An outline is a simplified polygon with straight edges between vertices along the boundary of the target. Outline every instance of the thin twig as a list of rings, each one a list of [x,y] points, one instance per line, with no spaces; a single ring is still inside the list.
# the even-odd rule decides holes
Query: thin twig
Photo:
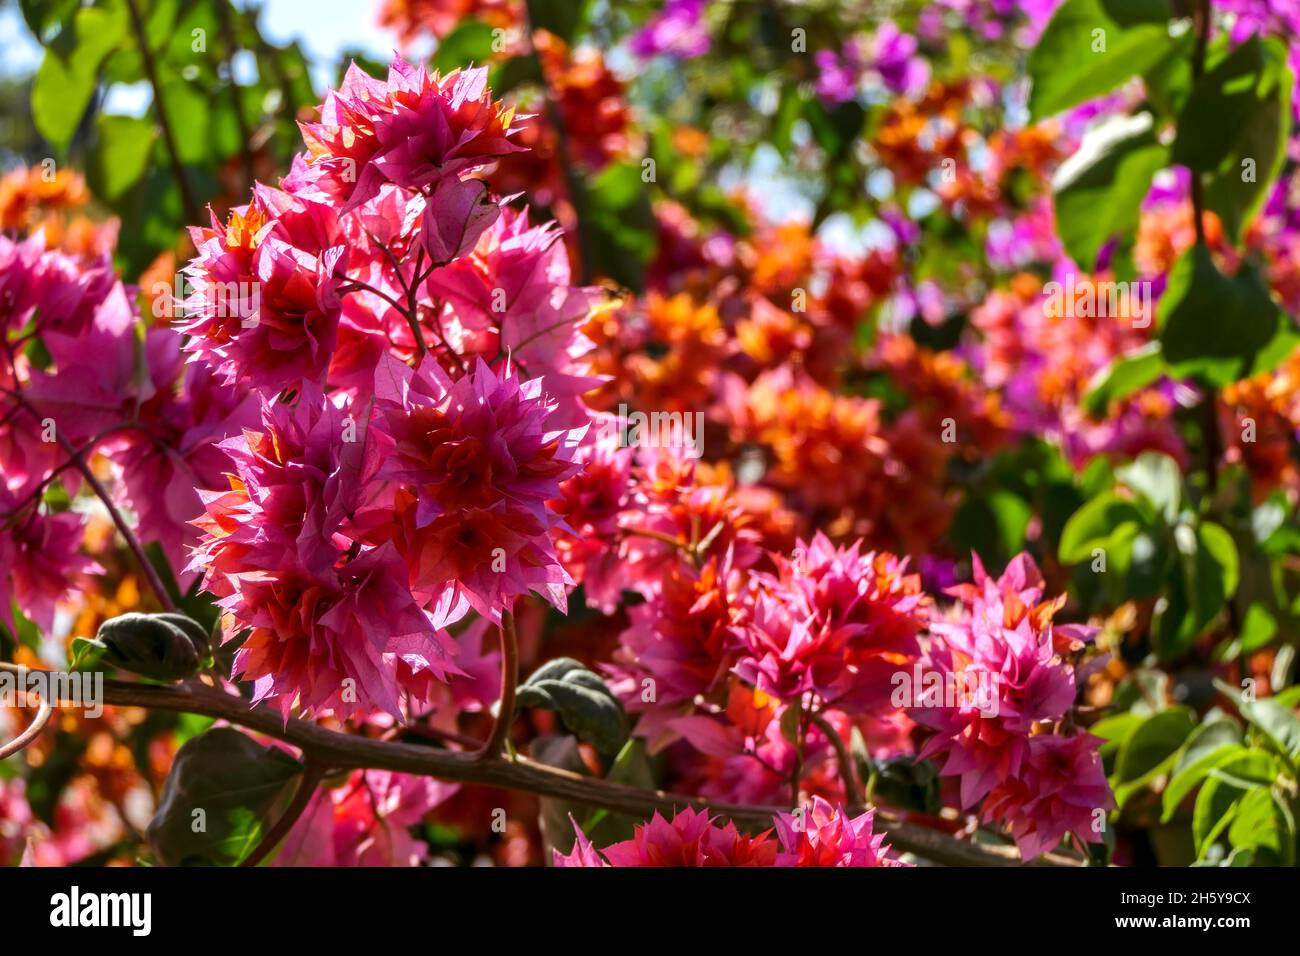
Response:
[[[840,773],[845,789],[847,799],[852,806],[861,806],[865,803],[852,756],[842,738],[823,714],[814,712],[811,717],[811,721],[827,738],[835,751],[840,769]]]
[[[53,713],[53,704],[42,697],[39,704],[37,715],[26,729],[9,743],[0,745],[0,761],[22,750],[36,739],[48,723]]]
[[[218,0],[216,5],[220,27],[226,51],[229,74],[229,89],[237,125],[241,139],[241,150],[247,188],[251,188],[255,180],[254,157],[251,144],[252,136],[243,108],[243,101],[241,89],[234,76],[234,57],[238,50],[238,44],[234,29],[228,0]]]
[[[153,103],[158,119],[159,125],[168,154],[172,175],[176,179],[187,221],[193,223],[200,223],[200,211],[192,193],[181,162],[176,140],[166,112],[162,90],[153,56],[136,0],[125,0],[144,69],[153,93]]]
[[[502,690],[495,723],[489,739],[475,755],[476,759],[487,760],[497,759],[505,747],[513,720],[518,680],[518,646],[516,628],[512,612],[508,610],[503,612],[500,630],[502,657]]]
[[[240,863],[240,867],[256,867],[280,844],[303,814],[328,770],[325,766],[308,759],[297,790],[292,801],[271,830],[265,834],[255,849]]]
[[[1204,73],[1212,16],[1210,0],[1198,0],[1196,21],[1197,33],[1191,66],[1193,83],[1200,79]],[[1193,208],[1196,243],[1204,245],[1206,241],[1204,224],[1205,208],[1203,185],[1200,173],[1191,169],[1190,189]]]
[[[174,613],[177,609],[153,565],[149,560],[139,540],[111,499],[111,495],[95,475],[78,449],[59,431],[56,424],[54,431],[55,440],[80,472],[106,509],[140,566],[141,570],[164,610]],[[7,392],[39,422],[43,420],[41,413],[18,391]]]

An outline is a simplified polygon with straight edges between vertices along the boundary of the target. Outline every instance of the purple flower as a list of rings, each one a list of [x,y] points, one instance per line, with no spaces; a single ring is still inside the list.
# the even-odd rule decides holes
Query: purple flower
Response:
[[[924,90],[929,81],[930,69],[926,61],[916,56],[918,42],[914,36],[901,32],[891,20],[881,22],[873,40],[871,56],[875,70],[879,73],[885,86],[893,92],[903,94],[914,94]]]
[[[638,58],[647,59],[660,55],[667,55],[679,59],[691,59],[709,52],[711,41],[703,20],[705,0],[666,0],[663,9],[629,40],[629,48]]]

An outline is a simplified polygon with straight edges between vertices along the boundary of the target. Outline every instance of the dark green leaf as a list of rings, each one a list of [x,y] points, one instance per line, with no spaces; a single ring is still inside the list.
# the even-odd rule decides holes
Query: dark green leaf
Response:
[[[1267,285],[1249,263],[1243,264],[1234,278],[1225,277],[1215,265],[1207,247],[1198,243],[1182,255],[1171,272],[1168,285],[1160,304],[1160,337],[1164,356],[1176,376],[1199,376],[1214,385],[1221,386],[1269,369],[1284,357],[1280,343],[1295,338],[1291,323],[1274,304]]]
[[[1182,111],[1173,148],[1174,161],[1211,177],[1205,192],[1207,205],[1221,217],[1228,231],[1235,239],[1257,212],[1285,160],[1285,149],[1290,127],[1292,78],[1286,66],[1286,49],[1281,43],[1252,37],[1230,53],[1196,84]]]
[[[554,710],[570,730],[605,753],[618,753],[628,736],[628,721],[621,703],[598,676],[571,659],[563,658],[547,663],[530,677],[519,689],[517,696],[518,706]]]
[[[279,748],[262,746],[249,736],[229,728],[218,728],[190,740],[179,750],[166,781],[158,810],[149,826],[147,836],[157,860],[164,865],[235,865],[256,847],[267,826],[292,795],[291,781],[302,772],[302,764]]]
[[[1148,192],[1154,174],[1168,164],[1168,149],[1158,142],[1151,115],[1143,112],[1137,116],[1118,119],[1088,134],[1080,151],[1064,163],[1053,184],[1058,232],[1067,252],[1083,269],[1092,270],[1099,251],[1114,235],[1131,233],[1137,225],[1142,200]]]
[[[131,612],[106,621],[100,626],[96,640],[92,643],[102,649],[102,663],[161,681],[175,681],[192,675],[200,669],[208,653],[206,636],[198,626],[178,626],[175,615],[154,615]]]

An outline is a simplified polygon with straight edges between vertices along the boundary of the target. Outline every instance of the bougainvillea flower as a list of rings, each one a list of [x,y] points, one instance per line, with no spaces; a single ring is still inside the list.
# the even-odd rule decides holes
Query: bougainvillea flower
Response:
[[[255,428],[259,421],[258,397],[240,388],[221,385],[209,365],[188,365],[177,390],[168,382],[160,385],[153,399],[141,406],[140,417],[148,428],[123,430],[105,448],[120,474],[122,499],[137,516],[139,536],[145,541],[157,541],[177,571],[186,565],[185,547],[195,545],[198,532],[191,522],[204,510],[198,489],[218,486],[230,464],[226,450],[218,444],[244,428]],[[152,344],[159,339],[171,345],[170,353],[178,359],[171,331],[159,328],[149,335],[147,351],[151,370],[155,367]],[[188,586],[190,571],[180,575],[181,586]]]
[[[407,663],[417,653],[424,668],[443,680],[459,671],[451,661],[456,646],[417,605],[405,584],[405,567],[393,548],[386,546],[361,554],[334,573],[315,577],[283,570],[277,573],[257,571],[238,576],[236,593],[216,603],[229,614],[229,636],[250,628],[249,635],[236,653],[232,670],[240,679],[253,681],[254,701],[273,700],[287,717],[294,706],[307,715],[329,710],[341,716],[366,713],[376,707],[400,718],[398,673],[391,656],[400,652]]]
[[[725,558],[721,561],[711,560],[698,570],[683,566],[668,570],[660,589],[649,600],[628,610],[631,625],[621,636],[612,671],[627,682],[625,704],[630,712],[639,715],[636,732],[648,740],[653,750],[664,744],[682,709],[698,695],[711,691],[723,680],[736,658],[734,629],[745,613],[740,598],[740,575]]]
[[[767,832],[753,837],[740,834],[733,823],[717,824],[707,812],[687,808],[677,812],[670,822],[656,812],[649,822],[637,825],[632,839],[609,846],[600,851],[609,867],[749,867],[774,865],[778,847]],[[595,866],[600,858],[582,837],[572,853],[566,857],[555,850],[554,863],[558,866]]]
[[[378,432],[392,440],[392,454],[386,457],[378,476],[415,489],[419,500],[416,524],[423,526],[444,515],[468,509],[502,507],[521,510],[543,524],[555,520],[545,502],[560,495],[559,483],[579,471],[573,458],[582,430],[557,430],[550,427],[552,407],[544,398],[542,380],[523,382],[508,371],[500,375],[481,360],[462,378],[454,381],[428,356],[415,371],[386,355],[377,370],[375,391]]]
[[[383,462],[377,477],[390,481],[415,503],[412,509],[402,497],[394,503],[394,536],[410,566],[412,587],[433,601],[439,626],[455,621],[471,607],[496,620],[517,594],[536,589],[561,608],[570,579],[561,566],[549,533],[561,520],[546,502],[559,496],[559,483],[580,470],[574,456],[584,430],[553,427],[554,406],[546,400],[540,380],[522,382],[507,366],[500,375],[482,360],[455,382],[428,356],[415,371],[385,354],[375,375],[376,418],[374,432]]]
[[[428,845],[412,837],[410,832],[427,814],[455,794],[460,786],[422,777],[381,770],[355,770],[341,787],[318,790],[275,857],[274,866],[420,866],[428,860]]]
[[[373,473],[374,464],[364,417],[359,421],[313,386],[305,386],[295,406],[277,402],[262,403],[260,427],[220,443],[228,457],[231,491],[204,493],[208,515],[194,523],[206,533],[192,560],[193,568],[206,568],[205,588],[223,597],[231,585],[222,581],[252,567],[272,571],[280,567],[299,568],[311,574],[324,574],[335,566],[351,544],[342,534],[344,518],[358,507],[365,477]]]
[[[882,867],[906,865],[890,857],[890,850],[884,843],[885,833],[873,833],[874,811],[867,811],[851,819],[843,806],[833,806],[820,796],[814,796],[812,803],[799,814],[782,814],[776,818],[775,827],[783,849],[777,860],[777,866],[810,867]]]
[[[545,377],[547,394],[556,402],[560,421],[570,428],[585,423],[587,411],[579,397],[606,380],[592,375],[584,358],[594,346],[580,328],[605,296],[598,287],[572,287],[568,254],[553,223],[530,227],[527,210],[516,212],[507,208],[483,234],[472,254],[432,273],[425,286],[431,295],[450,304],[456,327],[451,333],[469,349],[489,359],[504,353],[530,377]]]
[[[53,628],[55,606],[75,584],[78,575],[103,574],[103,568],[80,551],[84,530],[83,517],[74,513],[44,514],[33,510],[9,527],[0,526],[0,591],[0,620],[15,634],[11,601],[46,634]],[[4,514],[17,504],[16,498],[0,487],[0,514]]]
[[[943,757],[942,773],[961,776],[961,805],[972,806],[998,784],[1021,773],[1033,730],[1039,722],[1060,720],[1075,699],[1073,670],[1062,660],[1055,641],[1052,619],[1063,600],[1040,602],[1044,588],[1037,568],[1026,555],[1020,555],[997,580],[988,576],[975,556],[975,584],[957,585],[949,591],[964,603],[946,618],[938,617],[930,626],[934,641],[921,667],[938,675],[941,687],[963,689],[950,700],[918,696],[910,713],[915,721],[936,732],[920,750],[920,757]],[[1090,635],[1087,630],[1074,628],[1067,632],[1071,640]]]
[[[198,254],[185,270],[194,292],[185,300],[186,317],[178,323],[178,330],[189,337],[182,348],[191,354],[191,361],[203,361],[213,366],[227,383],[239,382],[273,393],[306,381],[321,382],[335,344],[341,302],[338,293],[346,245],[333,246],[317,255],[294,246],[275,235],[276,223],[257,202],[233,211],[225,226],[213,219],[212,229],[191,229]]]
[[[486,184],[479,180],[444,179],[439,182],[426,204],[421,226],[420,241],[431,262],[438,264],[444,264],[464,256],[475,247],[483,233],[500,215],[500,206],[489,197]]]
[[[918,576],[906,574],[906,563],[889,554],[863,554],[859,544],[838,550],[819,532],[810,543],[798,542],[794,561],[777,557],[781,575],[766,579],[755,601],[752,620],[738,631],[743,651],[735,670],[743,679],[785,700],[794,700],[807,691],[814,691],[826,702],[848,710],[880,709],[889,698],[893,674],[908,667],[921,651],[916,637],[925,623],[925,600]]]
[[[613,613],[621,596],[621,565],[618,546],[619,518],[628,504],[634,450],[623,445],[621,438],[610,425],[610,416],[592,416],[591,438],[578,449],[575,459],[581,466],[580,472],[562,482],[560,495],[548,504],[565,523],[556,531],[557,550],[564,567],[576,584],[583,585],[588,605],[608,614]]]
[[[492,101],[486,82],[487,68],[455,70],[443,78],[396,56],[385,81],[373,79],[352,63],[339,90],[328,92],[319,123],[300,124],[310,155],[306,178],[320,185],[324,192],[344,201],[344,213],[374,198],[384,180],[411,190],[428,190],[445,178],[459,178],[463,173],[522,148],[508,139],[517,129],[513,112]]]
[[[639,57],[650,58],[659,55],[668,55],[678,59],[689,59],[704,55],[711,48],[711,40],[704,19],[706,0],[666,0],[663,8],[637,33],[629,40],[629,49]]]
[[[1081,734],[1071,737],[1040,735],[1029,739],[1027,753],[1018,774],[1003,781],[989,793],[981,811],[985,822],[1003,822],[1007,824],[1024,860],[1031,860],[1053,849],[1068,835],[1073,833],[1083,844],[1104,842],[1105,813],[1116,806],[1097,750],[1104,741],[1092,735]]]

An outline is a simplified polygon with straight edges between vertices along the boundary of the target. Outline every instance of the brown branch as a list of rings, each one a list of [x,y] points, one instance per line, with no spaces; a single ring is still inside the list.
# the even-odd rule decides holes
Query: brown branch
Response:
[[[1200,79],[1204,73],[1212,15],[1210,0],[1197,0],[1196,24],[1197,32],[1191,67],[1193,83]],[[1193,207],[1195,236],[1197,244],[1206,244],[1206,239],[1204,223],[1205,205],[1203,185],[1200,173],[1193,169],[1190,178],[1190,190]]]
[[[263,706],[253,706],[243,698],[196,685],[157,686],[109,680],[104,682],[104,704],[198,714],[221,719],[293,745],[315,762],[339,769],[383,769],[554,797],[601,807],[644,819],[657,811],[671,814],[674,810],[689,807],[722,815],[745,827],[768,828],[783,808],[713,802],[686,795],[639,789],[535,763],[521,756],[512,761],[495,757],[483,759],[471,754],[343,734],[300,719],[283,719],[279,713]],[[958,840],[947,834],[904,821],[879,809],[876,814],[894,848],[943,864],[957,866],[1013,866],[1022,862],[1013,846],[994,847]],[[1035,861],[1037,865],[1076,866],[1079,860],[1052,854]]]
[[[39,704],[37,715],[26,729],[11,741],[0,746],[0,761],[22,750],[36,739],[48,723],[53,713],[53,705],[48,701],[42,698]]]
[[[328,768],[309,759],[306,764],[299,784],[292,801],[271,830],[266,833],[251,854],[240,863],[240,867],[256,867],[280,844],[303,814],[327,772]]]
[[[502,688],[496,720],[490,738],[475,755],[478,760],[496,759],[505,749],[514,715],[518,676],[518,643],[515,623],[512,612],[508,610],[503,612],[500,630],[502,657]]]
[[[865,803],[853,760],[844,741],[822,713],[814,713],[811,717],[811,721],[828,739],[836,754],[847,799],[852,806],[861,806]]]

